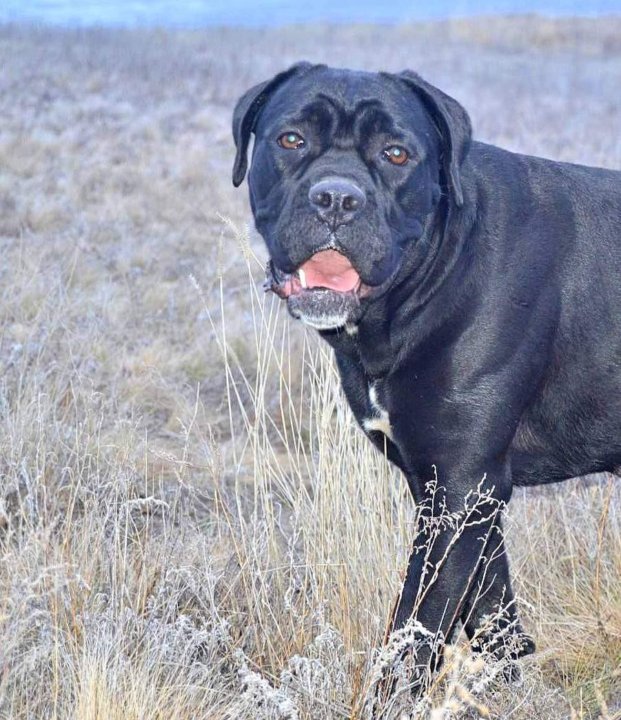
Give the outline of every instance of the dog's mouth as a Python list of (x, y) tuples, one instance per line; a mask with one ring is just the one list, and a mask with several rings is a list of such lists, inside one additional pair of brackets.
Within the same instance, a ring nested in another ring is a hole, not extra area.
[(270, 260), (266, 269), (266, 276), (265, 289), (275, 292), (279, 297), (287, 299), (291, 297), (314, 292), (329, 291), (333, 293), (346, 294), (361, 297), (365, 295), (368, 287), (362, 281), (358, 272), (346, 256), (334, 249), (325, 249), (317, 252), (304, 262), (294, 273), (288, 274), (280, 271)]
[(315, 253), (303, 263), (292, 273), (285, 273), (276, 267), (272, 261), (268, 262), (264, 287), (268, 291), (272, 291), (281, 298), (287, 300), (287, 307), (292, 315), (317, 329), (326, 330), (340, 327), (349, 323), (355, 323), (360, 316), (361, 308), (360, 300), (371, 291), (371, 287), (364, 284), (358, 272), (347, 257), (334, 249), (325, 249)]

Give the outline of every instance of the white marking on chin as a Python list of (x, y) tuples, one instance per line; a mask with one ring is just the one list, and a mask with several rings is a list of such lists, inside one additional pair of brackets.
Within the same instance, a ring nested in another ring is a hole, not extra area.
[(344, 326), (347, 321), (347, 314), (336, 315), (308, 316), (301, 313), (299, 317), (306, 324), (318, 330), (324, 330), (335, 329)]
[(391, 440), (394, 440), (388, 411), (380, 404), (378, 399), (375, 384), (371, 384), (369, 388), (369, 401), (375, 416), (363, 420), (363, 427), (367, 432), (372, 431), (377, 431), (381, 432)]
[(354, 336), (358, 334), (358, 326), (354, 324), (350, 323), (346, 323), (345, 328), (346, 333), (351, 336)]

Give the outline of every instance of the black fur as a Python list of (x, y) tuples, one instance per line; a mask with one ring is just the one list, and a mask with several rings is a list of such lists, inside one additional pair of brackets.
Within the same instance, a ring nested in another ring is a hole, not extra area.
[[(390, 417), (392, 440), (375, 430), (366, 430), (371, 440), (403, 471), (417, 503), (429, 502), (430, 482), (437, 471), (439, 489), (431, 516), (444, 504), (445, 511), (463, 514), (469, 493), (476, 489), (485, 495), (469, 525), (441, 563), (454, 532), (447, 527), (428, 550), (422, 550), (430, 532), (429, 513), (423, 515), (393, 625), (398, 629), (413, 614), (428, 629), (448, 637), (460, 618), (472, 639), (482, 618), (502, 605), (510, 605), (500, 625), (523, 637), (515, 612), (498, 508), (510, 499), (513, 485), (534, 485), (617, 468), (621, 455), (621, 173), (521, 155), (471, 140), (470, 122), (463, 107), (413, 73), (371, 74), (303, 64), (248, 92), (235, 110), (236, 185), (242, 181), (250, 132), (256, 134), (249, 186), (256, 226), (265, 239), (275, 271), (292, 273), (319, 248), (334, 247), (347, 256), (370, 291), (354, 303), (340, 326), (320, 331), (335, 352), (345, 394), (360, 424), (377, 413), (369, 398), (370, 387)], [(333, 175), (355, 183), (366, 194), (366, 203), (354, 219), (331, 232), (307, 200), (310, 186)], [(405, 146), (412, 157), (403, 167), (390, 164), (382, 153), (387, 143)], [(275, 140), (286, 131), (299, 132), (306, 141), (302, 150), (284, 150)], [(425, 562), (442, 565), (435, 581), (422, 571)], [(320, 316), (325, 309), (318, 294), (310, 316)], [(514, 656), (533, 650), (532, 642), (525, 638)], [(502, 655), (494, 635), (482, 640)]]

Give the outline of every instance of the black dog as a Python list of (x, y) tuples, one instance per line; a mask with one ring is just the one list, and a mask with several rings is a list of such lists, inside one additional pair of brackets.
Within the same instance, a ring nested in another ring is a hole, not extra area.
[[(415, 500), (424, 507), (402, 594), (394, 615), (393, 628), (401, 628), (412, 615), (431, 632), (446, 639), (459, 619), (480, 647), (515, 657), (534, 650), (516, 618), (498, 510), (510, 499), (513, 485), (536, 485), (616, 468), (621, 456), (621, 173), (523, 156), (472, 140), (468, 113), (457, 102), (409, 71), (399, 74), (355, 72), (302, 63), (247, 91), (234, 110), (233, 129), (237, 152), (233, 175), (235, 187), (243, 181), (251, 132), (256, 136), (248, 186), (255, 222), (269, 249), (268, 283), (286, 302), (292, 314), (317, 329), (334, 349), (345, 394), (365, 434), (403, 471)], [(493, 628), (481, 636), (476, 628), (503, 606)], [(498, 638), (509, 633), (515, 641), (510, 652)], [(424, 662), (437, 661), (429, 651)]]

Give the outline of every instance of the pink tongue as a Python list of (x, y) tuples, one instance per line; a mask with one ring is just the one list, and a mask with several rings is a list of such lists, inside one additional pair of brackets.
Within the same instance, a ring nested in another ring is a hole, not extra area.
[(347, 292), (355, 289), (360, 282), (360, 277), (347, 258), (336, 250), (323, 250), (314, 255), (299, 268), (304, 271), (306, 282), (308, 288), (319, 287), (325, 287), (340, 292)]

